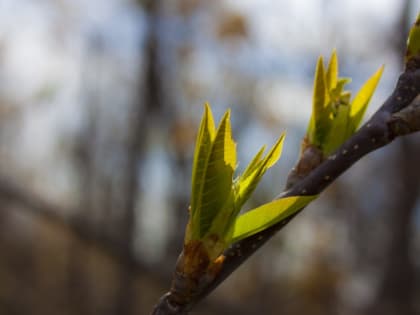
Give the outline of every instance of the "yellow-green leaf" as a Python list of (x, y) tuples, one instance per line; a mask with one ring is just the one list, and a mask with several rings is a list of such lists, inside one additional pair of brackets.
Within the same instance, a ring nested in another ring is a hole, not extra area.
[(339, 103), (341, 104), (350, 105), (351, 93), (350, 91), (345, 91), (341, 93), (339, 97)]
[(381, 66), (365, 83), (359, 91), (352, 102), (350, 110), (350, 129), (349, 133), (353, 134), (361, 123), (362, 119), (370, 100), (375, 90), (383, 72), (384, 66)]
[(313, 106), (311, 119), (308, 131), (308, 136), (310, 143), (318, 146), (321, 145), (329, 127), (329, 119), (330, 111), (328, 107), (328, 89), (326, 81), (326, 77), (323, 62), (323, 58), (319, 57), (316, 68), (314, 85), (313, 102)]
[(410, 30), (407, 42), (407, 50), (406, 54), (405, 61), (406, 62), (410, 59), (415, 56), (420, 56), (420, 12), (417, 16), (416, 22), (415, 22)]
[[(213, 116), (209, 105), (206, 102), (205, 106), (205, 110), (200, 125), (196, 141), (193, 163), (192, 170), (192, 181), (191, 204), (191, 218), (195, 223), (199, 215), (198, 211), (201, 200), (201, 194), (203, 189), (208, 161), (211, 151), (212, 145), (215, 135), (215, 128)], [(194, 232), (199, 233), (198, 224), (193, 224), (197, 228)]]
[(264, 158), (261, 159), (265, 146), (258, 152), (244, 172), (235, 183), (230, 195), (223, 207), (223, 210), (218, 213), (214, 219), (208, 233), (214, 235), (224, 235), (225, 237), (231, 233), (233, 224), (243, 205), (250, 196), (263, 176), (267, 169), (277, 162), (281, 155), (283, 143), (285, 137), (283, 133)]
[(262, 161), (261, 158), (266, 148), (265, 144), (257, 153), (245, 169), (240, 177), (240, 179), (244, 179), (248, 177), (258, 166), (261, 161)]
[(338, 65), (338, 59), (337, 54), (335, 49), (334, 49), (331, 56), (327, 70), (326, 77), (327, 86), (329, 91), (333, 90), (336, 87), (337, 83), (339, 70)]
[[(255, 166), (251, 172), (246, 176), (241, 176), (238, 181), (237, 186), (236, 198), (235, 205), (238, 210), (239, 211), (242, 206), (250, 196), (255, 189), (258, 183), (268, 168), (269, 168), (277, 162), (281, 155), (285, 136), (283, 133), (278, 140), (264, 158), (264, 159), (255, 164)], [(259, 156), (259, 153), (256, 155)]]
[(230, 228), (231, 228), (232, 224), (240, 210), (236, 208), (235, 201), (235, 194), (233, 189), (232, 189), (228, 198), (223, 206), (221, 211), (218, 212), (212, 221), (211, 225), (207, 233), (210, 237), (210, 242), (214, 241), (214, 236), (216, 235), (220, 237), (220, 239), (224, 239), (224, 234), (225, 236)]
[(232, 187), (232, 179), (236, 161), (236, 147), (231, 135), (230, 116), (230, 112), (227, 111), (221, 121), (216, 133), (207, 162), (202, 169), (202, 179), (203, 183), (201, 189), (198, 193), (198, 198), (195, 211), (198, 213), (200, 225), (200, 236), (204, 236), (211, 225), (218, 212), (221, 211), (230, 194)]
[(331, 98), (334, 100), (332, 101), (337, 101), (335, 100), (340, 99), (343, 93), (351, 93), (347, 91), (343, 91), (345, 85), (351, 82), (351, 79), (349, 78), (339, 78), (335, 87), (331, 92), (330, 90)]
[(323, 147), (323, 151), (325, 155), (328, 155), (337, 149), (349, 136), (348, 132), (349, 128), (348, 126), (349, 122), (349, 115), (350, 105), (341, 104), (343, 105), (338, 105), (336, 114), (332, 122), (331, 129), (326, 142)]
[(277, 141), (273, 146), (267, 155), (264, 159), (264, 166), (265, 170), (266, 170), (272, 166), (277, 162), (281, 155), (283, 147), (283, 145), (285, 137), (285, 133), (282, 133)]
[(232, 233), (228, 241), (229, 243), (233, 243), (264, 230), (299, 211), (300, 210), (317, 197), (318, 196), (295, 196), (278, 199), (247, 212), (237, 218), (234, 224)]

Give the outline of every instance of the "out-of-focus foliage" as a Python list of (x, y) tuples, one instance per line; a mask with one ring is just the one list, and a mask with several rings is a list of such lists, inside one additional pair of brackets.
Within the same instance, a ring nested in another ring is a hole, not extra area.
[(244, 16), (237, 13), (230, 13), (223, 16), (218, 28), (218, 36), (222, 39), (227, 39), (237, 37), (246, 37), (248, 34), (248, 28), (246, 20)]

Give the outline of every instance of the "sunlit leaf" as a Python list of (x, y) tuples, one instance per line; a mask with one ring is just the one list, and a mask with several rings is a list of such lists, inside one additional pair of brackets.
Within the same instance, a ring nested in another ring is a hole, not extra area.
[(236, 147), (231, 135), (230, 116), (229, 110), (223, 117), (217, 130), (211, 149), (209, 157), (203, 169), (203, 182), (202, 189), (199, 193), (199, 198), (196, 205), (200, 220), (200, 236), (204, 235), (210, 227), (214, 218), (224, 205), (230, 194), (232, 187), (232, 182), (233, 174), (236, 163)]
[(334, 119), (332, 121), (330, 132), (327, 138), (327, 140), (323, 147), (323, 151), (325, 155), (328, 155), (334, 151), (350, 136), (347, 132), (349, 129), (348, 125), (349, 123), (349, 114), (350, 106), (345, 104), (341, 105), (338, 105)]
[(285, 135), (286, 134), (282, 133), (277, 141), (273, 146), (264, 159), (264, 171), (271, 167), (272, 166), (277, 162), (280, 157), (282, 152)]
[(342, 104), (350, 105), (351, 94), (350, 91), (345, 91), (341, 93), (339, 97), (339, 103)]
[(359, 91), (352, 102), (350, 110), (350, 120), (351, 120), (349, 133), (352, 134), (355, 132), (362, 120), (364, 114), (371, 98), (375, 90), (383, 72), (384, 66), (381, 66), (365, 83)]
[(243, 179), (247, 178), (247, 177), (253, 173), (253, 172), (258, 166), (262, 160), (262, 156), (266, 148), (265, 144), (257, 153), (248, 165), (243, 172), (243, 173), (240, 178)]
[[(283, 133), (267, 154), (262, 160), (257, 163), (254, 162), (255, 166), (254, 166), (252, 171), (246, 176), (241, 176), (238, 181), (237, 188), (236, 206), (239, 210), (245, 202), (250, 196), (255, 189), (258, 183), (266, 171), (270, 167), (277, 162), (281, 155), (284, 140), (285, 136)], [(258, 152), (257, 156), (260, 154)]]
[[(209, 235), (211, 235), (209, 242), (211, 246), (216, 241), (221, 242), (225, 242), (225, 235), (227, 234), (240, 210), (236, 208), (235, 201), (235, 196), (234, 191), (235, 190), (231, 189), (230, 194), (225, 203), (221, 209), (216, 215), (212, 221), (211, 225), (207, 233)], [(203, 241), (206, 243), (206, 240)], [(217, 239), (214, 238), (217, 237)]]
[(333, 50), (329, 63), (326, 74), (326, 78), (327, 86), (329, 91), (332, 90), (336, 87), (337, 83), (339, 70), (338, 69), (338, 59), (336, 51), (337, 50)]
[(410, 30), (407, 42), (407, 50), (405, 60), (406, 62), (410, 59), (415, 56), (420, 56), (420, 12), (417, 16), (417, 17), (416, 21)]
[(296, 212), (300, 210), (317, 197), (318, 196), (293, 196), (279, 199), (263, 205), (247, 212), (237, 218), (234, 224), (233, 231), (229, 241), (230, 243), (234, 243), (238, 241), (261, 231), (292, 215)]
[(339, 78), (335, 87), (331, 92), (330, 90), (331, 98), (335, 101), (341, 98), (342, 94), (345, 93), (347, 94), (351, 92), (344, 91), (344, 86), (352, 81), (351, 80), (350, 78)]
[(317, 64), (316, 68), (314, 85), (313, 102), (313, 106), (311, 119), (308, 132), (309, 141), (313, 144), (318, 146), (322, 144), (324, 137), (325, 137), (329, 127), (329, 118), (330, 112), (328, 106), (328, 92), (325, 73), (322, 56), (320, 57)]
[[(202, 198), (201, 194), (202, 194), (205, 181), (206, 171), (209, 158), (211, 151), (212, 145), (215, 135), (215, 128), (213, 116), (209, 105), (205, 103), (205, 109), (199, 129), (196, 142), (192, 170), (192, 181), (191, 204), (191, 218), (196, 224), (199, 217)], [(195, 228), (193, 237), (199, 237), (199, 225), (194, 224)]]
[[(267, 169), (271, 167), (280, 157), (285, 134), (282, 134), (278, 140), (273, 146), (264, 158), (262, 158), (264, 147), (257, 153), (243, 173), (235, 182), (228, 199), (223, 206), (223, 210), (218, 212), (212, 223), (208, 233), (214, 236), (206, 242), (208, 240), (204, 240), (204, 244), (213, 244), (215, 241), (214, 235), (223, 236), (222, 240), (217, 237), (217, 243), (226, 242), (232, 232), (233, 224), (243, 205), (250, 196), (263, 176)], [(213, 252), (210, 248), (209, 252)]]

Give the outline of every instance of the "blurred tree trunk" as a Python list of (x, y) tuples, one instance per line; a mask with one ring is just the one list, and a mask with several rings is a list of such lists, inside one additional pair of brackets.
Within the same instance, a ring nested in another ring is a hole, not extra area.
[[(384, 315), (391, 314), (414, 315), (420, 312), (415, 309), (416, 291), (416, 271), (411, 256), (412, 251), (413, 223), (420, 185), (420, 174), (418, 170), (418, 157), (420, 153), (418, 134), (407, 138), (400, 139), (397, 155), (397, 159), (392, 176), (394, 180), (390, 182), (389, 195), (393, 197), (389, 208), (387, 212), (389, 216), (387, 230), (389, 230), (389, 241), (385, 256), (383, 270), (383, 277), (378, 288), (376, 297), (367, 310), (367, 314), (379, 314)], [(401, 6), (401, 14), (397, 24), (393, 42), (393, 48), (398, 59), (402, 63), (406, 45), (406, 40), (409, 28), (409, 18), (410, 8), (412, 4), (410, 0), (405, 0)]]
[(146, 11), (149, 17), (148, 33), (146, 39), (145, 51), (140, 52), (144, 55), (144, 73), (140, 73), (138, 82), (143, 85), (138, 89), (141, 93), (133, 107), (128, 126), (127, 162), (123, 177), (125, 182), (124, 185), (125, 189), (123, 203), (123, 210), (124, 212), (120, 229), (120, 242), (123, 249), (123, 256), (125, 256), (125, 262), (121, 271), (119, 288), (117, 293), (116, 308), (115, 314), (128, 315), (133, 314), (133, 276), (135, 269), (132, 257), (133, 255), (134, 239), (136, 232), (136, 207), (138, 200), (140, 173), (140, 164), (144, 151), (144, 147), (149, 137), (150, 120), (153, 115), (157, 115), (162, 108), (161, 100), (163, 92), (161, 78), (161, 70), (159, 67), (159, 49), (156, 26), (156, 17), (158, 13), (159, 5), (159, 1), (150, 1)]
[(383, 277), (377, 292), (377, 296), (368, 309), (367, 314), (391, 314), (414, 315), (419, 313), (415, 309), (416, 290), (415, 285), (416, 273), (410, 255), (412, 251), (412, 224), (417, 201), (420, 184), (420, 175), (418, 171), (418, 157), (420, 153), (418, 146), (419, 140), (419, 136), (409, 139), (401, 139), (398, 155), (398, 169), (394, 170), (399, 173), (393, 175), (397, 182), (392, 182), (392, 192), (393, 200), (388, 211), (390, 217), (387, 229), (390, 231), (390, 237), (384, 261)]
[(176, 76), (180, 75), (185, 65), (181, 51), (183, 52), (188, 51), (193, 40), (193, 27), (190, 23), (192, 15), (199, 9), (199, 5), (197, 1), (174, 0), (176, 8), (176, 14), (178, 14), (182, 23), (182, 40), (180, 40), (170, 53), (176, 56), (177, 62), (171, 66), (171, 72), (165, 77), (169, 78), (167, 85), (173, 85), (168, 87), (169, 95), (166, 95), (165, 104), (170, 112), (171, 121), (167, 123), (172, 127), (169, 132), (172, 150), (171, 167), (174, 171), (177, 185), (171, 189), (171, 228), (168, 234), (168, 239), (166, 245), (165, 256), (162, 260), (162, 265), (168, 272), (172, 272), (172, 265), (164, 262), (171, 261), (175, 262), (178, 256), (182, 250), (184, 238), (184, 229), (188, 221), (188, 210), (190, 194), (190, 168), (191, 160), (190, 149), (195, 137), (196, 131), (189, 120), (185, 118), (185, 114), (182, 110), (184, 104), (177, 104), (175, 100), (184, 98), (186, 96), (177, 97), (176, 93), (180, 93), (176, 82)]
[[(82, 225), (94, 235), (105, 232), (99, 228), (100, 223), (94, 220), (102, 216), (102, 208), (99, 214), (95, 196), (95, 191), (102, 190), (101, 183), (95, 180), (98, 176), (98, 166), (95, 162), (96, 151), (98, 150), (97, 141), (99, 125), (97, 116), (101, 103), (97, 96), (100, 89), (98, 70), (101, 68), (97, 61), (103, 52), (103, 42), (99, 35), (90, 38), (89, 44), (85, 55), (86, 64), (84, 68), (86, 71), (80, 88), (85, 98), (86, 111), (85, 116), (86, 118), (84, 126), (76, 142), (73, 154), (76, 166), (79, 171), (79, 209), (74, 218), (78, 225)], [(90, 299), (86, 281), (83, 275), (87, 265), (91, 262), (83, 259), (82, 250), (78, 241), (73, 239), (69, 239), (68, 250), (69, 252), (67, 266), (68, 279), (67, 288), (68, 299), (73, 311), (80, 315), (90, 314), (89, 308), (91, 307)]]
[(410, 8), (414, 6), (411, 0), (401, 0), (401, 10), (399, 18), (395, 26), (395, 30), (392, 35), (391, 41), (392, 45), (397, 57), (401, 64), (402, 64), (405, 53), (406, 47), (406, 41), (408, 34), (411, 22), (410, 17)]

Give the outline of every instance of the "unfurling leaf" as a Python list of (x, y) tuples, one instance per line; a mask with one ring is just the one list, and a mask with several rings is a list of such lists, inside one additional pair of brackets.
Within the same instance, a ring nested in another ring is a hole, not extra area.
[(215, 132), (214, 121), (210, 108), (206, 103), (205, 112), (200, 127), (197, 139), (192, 172), (191, 223), (194, 227), (191, 232), (190, 238), (197, 239), (203, 236), (207, 232), (211, 225), (213, 220), (228, 198), (232, 187), (232, 179), (234, 170), (236, 163), (236, 148), (231, 136), (230, 117), (229, 110), (223, 117), (217, 130)]
[(292, 197), (287, 197), (272, 201), (259, 207), (249, 211), (241, 215), (236, 219), (231, 237), (230, 242), (234, 243), (240, 240), (257, 233), (289, 217), (305, 207), (309, 203), (318, 196), (294, 196)]
[(350, 111), (350, 125), (349, 136), (354, 133), (360, 124), (372, 96), (376, 88), (384, 70), (384, 66), (381, 66), (365, 83), (359, 91), (353, 100), (351, 104)]
[(243, 173), (240, 177), (244, 180), (245, 179), (250, 175), (251, 175), (256, 168), (260, 163), (262, 159), (261, 158), (266, 148), (265, 144), (257, 153), (245, 169)]
[(405, 59), (405, 64), (415, 56), (420, 57), (420, 13), (419, 13), (416, 20), (414, 24), (410, 30), (407, 42), (407, 49)]
[(329, 117), (330, 113), (328, 105), (328, 89), (324, 67), (323, 63), (323, 59), (321, 56), (318, 60), (315, 73), (312, 114), (310, 121), (309, 133), (309, 139), (312, 143), (316, 145), (320, 145), (323, 141), (327, 131), (329, 127)]
[(204, 189), (204, 185), (206, 180), (206, 172), (211, 152), (213, 142), (215, 135), (215, 129), (213, 116), (210, 108), (208, 104), (205, 104), (205, 111), (200, 125), (195, 147), (194, 157), (192, 171), (192, 181), (191, 204), (191, 216), (195, 226), (194, 233), (190, 236), (193, 238), (198, 238), (200, 234), (199, 224), (196, 224), (200, 217), (202, 200), (202, 193)]
[(337, 148), (347, 139), (347, 134), (349, 119), (348, 120), (350, 107), (346, 104), (339, 104), (337, 107), (335, 116), (332, 121), (331, 128), (329, 131), (328, 140), (323, 147), (323, 150), (327, 156)]
[(235, 202), (239, 210), (250, 196), (255, 189), (262, 177), (266, 171), (268, 169), (277, 162), (281, 155), (284, 139), (285, 137), (283, 133), (278, 140), (271, 149), (266, 156), (262, 160), (261, 157), (263, 152), (261, 150), (246, 169), (243, 175), (238, 177), (236, 181), (235, 189), (236, 193), (236, 200)]
[(232, 186), (232, 182), (233, 174), (236, 162), (236, 151), (235, 144), (232, 140), (230, 122), (230, 112), (228, 111), (223, 117), (217, 130), (215, 138), (212, 145), (208, 161), (202, 171), (204, 180), (202, 188), (200, 201), (197, 205), (200, 216), (200, 236), (204, 236), (210, 227), (214, 219), (222, 208), (229, 197)]
[(383, 66), (365, 83), (352, 102), (350, 102), (351, 92), (344, 90), (345, 85), (351, 81), (349, 78), (339, 78), (338, 58), (335, 49), (331, 56), (326, 73), (325, 74), (322, 56), (318, 60), (315, 73), (313, 99), (312, 113), (305, 140), (302, 149), (304, 150), (308, 145), (313, 146), (320, 150), (325, 157), (334, 151), (355, 132), (361, 121), (371, 98), (383, 71)]
[(327, 89), (330, 91), (334, 89), (336, 87), (338, 78), (339, 71), (338, 64), (338, 59), (337, 55), (336, 50), (333, 50), (329, 63), (327, 70), (326, 77), (327, 85)]
[[(236, 165), (236, 146), (232, 138), (230, 122), (230, 111), (226, 111), (216, 131), (210, 107), (206, 104), (204, 114), (200, 126), (195, 149), (192, 174), (192, 189), (190, 219), (187, 226), (184, 245), (188, 248), (200, 246), (209, 261), (215, 260), (232, 242), (232, 235), (237, 217), (243, 205), (255, 189), (266, 171), (277, 162), (281, 155), (284, 138), (283, 133), (264, 157), (265, 146), (260, 150), (246, 168), (242, 175), (233, 180), (233, 175)], [(275, 223), (276, 219), (271, 217), (270, 221), (255, 221), (263, 224), (263, 228)], [(274, 203), (277, 205), (276, 212), (289, 211), (280, 207), (281, 203)], [(196, 259), (189, 257), (187, 261), (196, 263)], [(253, 230), (259, 228), (254, 224)], [(273, 213), (270, 207), (268, 213)], [(194, 265), (189, 268), (195, 269)]]

